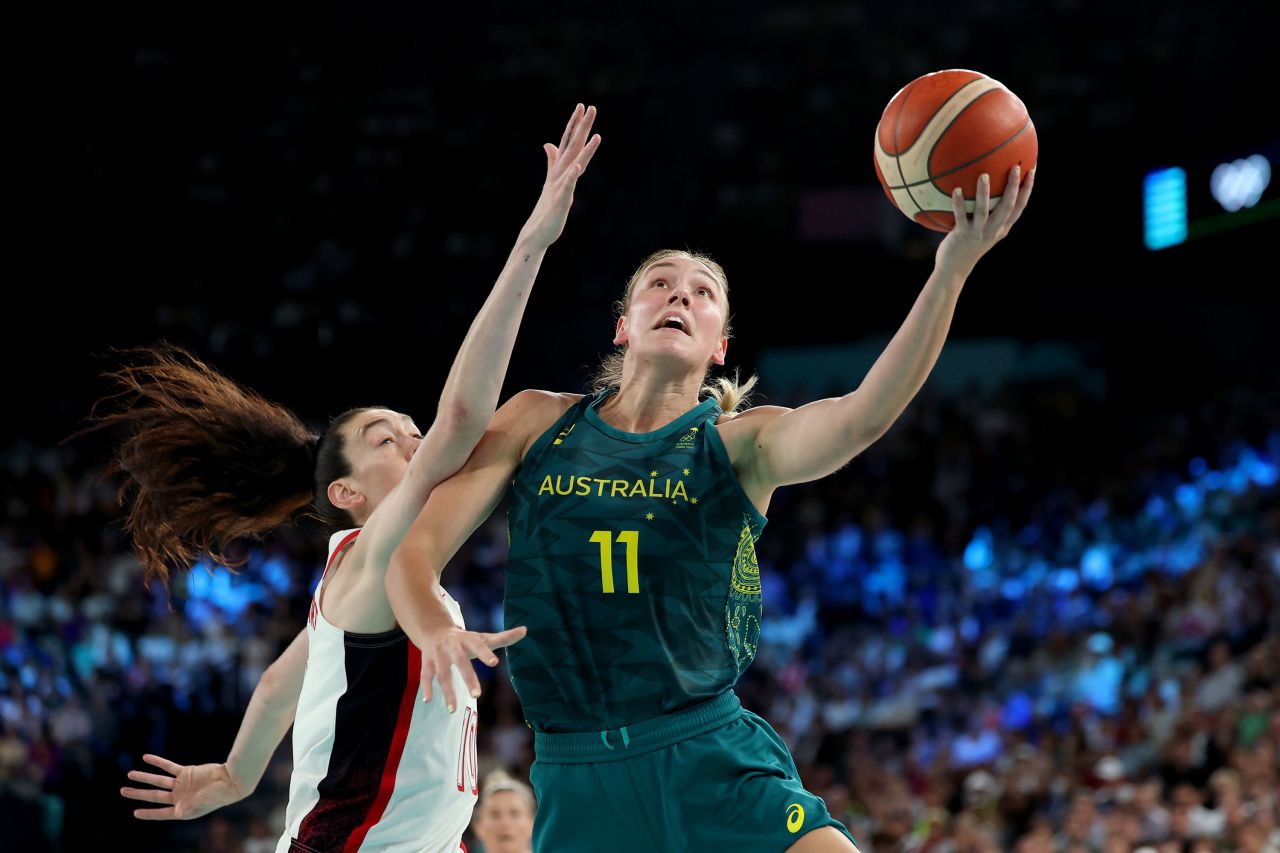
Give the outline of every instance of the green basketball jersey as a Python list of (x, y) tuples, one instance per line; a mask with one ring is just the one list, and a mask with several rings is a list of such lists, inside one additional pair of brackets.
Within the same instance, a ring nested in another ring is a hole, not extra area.
[(721, 411), (710, 398), (658, 431), (628, 434), (605, 423), (595, 411), (607, 392), (578, 402), (533, 444), (514, 480), (508, 502), (510, 546), (505, 589), (506, 626), (527, 625), (528, 637), (508, 649), (508, 668), (527, 720), (535, 730), (550, 732), (604, 731), (632, 724), (697, 703), (730, 689), (754, 656), (760, 632), (761, 596), (754, 544), (765, 523), (741, 487), (714, 424)]

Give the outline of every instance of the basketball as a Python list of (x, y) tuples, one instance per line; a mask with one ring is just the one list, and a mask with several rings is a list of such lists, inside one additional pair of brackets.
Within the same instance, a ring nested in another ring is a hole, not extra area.
[(1021, 165), (1023, 180), (1037, 163), (1038, 149), (1036, 131), (1023, 102), (1003, 84), (978, 72), (958, 68), (924, 74), (898, 91), (886, 106), (876, 130), (874, 162), (877, 176), (891, 202), (909, 218), (935, 231), (949, 232), (955, 225), (951, 194), (957, 186), (963, 189), (967, 213), (973, 213), (979, 175), (989, 174), (992, 209), (1004, 192), (1010, 168)]

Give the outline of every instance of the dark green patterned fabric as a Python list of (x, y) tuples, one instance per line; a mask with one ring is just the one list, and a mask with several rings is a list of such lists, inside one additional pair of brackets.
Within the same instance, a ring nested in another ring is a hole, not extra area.
[[(812, 830), (830, 825), (853, 841), (846, 827), (832, 816), (823, 800), (803, 787), (796, 765), (781, 738), (762, 718), (742, 709), (732, 721), (713, 730), (654, 751), (616, 761), (596, 763), (556, 763), (537, 758), (529, 773), (539, 803), (532, 838), (535, 853), (634, 853), (728, 851), (735, 853), (782, 853)], [(614, 736), (615, 750), (626, 751)]]
[(527, 625), (529, 636), (508, 650), (510, 673), (526, 717), (535, 730), (550, 732), (601, 731), (639, 722), (708, 699), (730, 689), (754, 657), (760, 630), (761, 598), (754, 544), (766, 522), (743, 493), (714, 424), (721, 410), (709, 399), (658, 431), (641, 434), (625, 433), (606, 424), (594, 411), (606, 394), (577, 403), (534, 444), (514, 480), (508, 503), (510, 545), (505, 594), (506, 626)]

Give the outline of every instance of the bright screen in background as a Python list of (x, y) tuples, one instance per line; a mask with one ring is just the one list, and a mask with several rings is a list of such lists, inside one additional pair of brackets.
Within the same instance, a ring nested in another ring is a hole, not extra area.
[(1144, 180), (1144, 243), (1149, 250), (1158, 250), (1185, 242), (1187, 235), (1187, 174), (1182, 168), (1172, 167), (1148, 173)]
[(1272, 171), (1280, 161), (1280, 141), (1237, 156), (1207, 158), (1196, 164), (1163, 168), (1149, 172), (1143, 181), (1143, 240), (1147, 250), (1156, 251), (1201, 237), (1280, 217), (1280, 189), (1272, 179)]

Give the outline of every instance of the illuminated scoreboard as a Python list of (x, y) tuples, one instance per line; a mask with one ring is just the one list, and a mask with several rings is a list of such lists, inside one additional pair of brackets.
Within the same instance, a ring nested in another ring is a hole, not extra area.
[(1143, 181), (1143, 237), (1146, 248), (1155, 251), (1213, 234), (1280, 217), (1280, 174), (1272, 174), (1280, 169), (1280, 140), (1234, 157), (1217, 159), (1205, 159), (1193, 165), (1165, 167), (1148, 173)]

